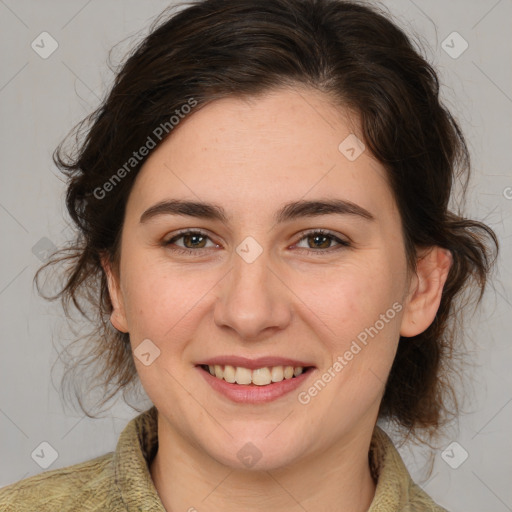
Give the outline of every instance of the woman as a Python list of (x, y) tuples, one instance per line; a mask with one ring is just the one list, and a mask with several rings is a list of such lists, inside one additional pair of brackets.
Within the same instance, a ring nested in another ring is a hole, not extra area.
[(483, 293), (496, 237), (489, 227), (448, 210), (454, 178), (469, 167), (468, 152), (458, 125), (439, 101), (437, 76), (399, 28), (377, 11), (351, 2), (319, 0), (208, 0), (195, 3), (159, 24), (125, 63), (73, 160), (59, 150), (55, 161), (69, 176), (67, 207), (79, 230), (71, 251), (56, 261), (71, 263), (61, 298), (98, 313), (98, 329), (90, 338), (90, 351), (104, 367), (104, 383), (112, 389), (104, 402), (139, 379), (154, 407), (134, 419), (122, 433), (115, 453), (29, 478), (0, 490), (1, 510), (155, 510), (246, 510), (445, 511), (413, 482), (390, 439), (375, 423), (387, 418), (419, 437), (436, 431), (450, 415), (449, 357), (455, 346), (454, 316), (456, 300), (471, 281)]

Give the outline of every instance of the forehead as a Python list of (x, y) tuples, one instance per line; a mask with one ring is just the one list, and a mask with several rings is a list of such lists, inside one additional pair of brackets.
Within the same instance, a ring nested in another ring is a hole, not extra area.
[(193, 112), (176, 126), (169, 137), (149, 156), (139, 173), (132, 193), (136, 201), (146, 207), (151, 203), (177, 197), (226, 204), (238, 214), (250, 210), (264, 216), (271, 206), (295, 200), (322, 197), (347, 199), (369, 210), (382, 208), (395, 209), (385, 170), (360, 143), (363, 139), (357, 116), (347, 110), (333, 104), (329, 97), (317, 91), (281, 89), (251, 98), (229, 97), (214, 101)]

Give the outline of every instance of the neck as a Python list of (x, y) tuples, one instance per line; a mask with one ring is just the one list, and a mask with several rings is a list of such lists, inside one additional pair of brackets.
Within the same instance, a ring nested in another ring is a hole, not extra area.
[(350, 512), (366, 512), (370, 506), (375, 493), (375, 485), (369, 467), (368, 452), (373, 430), (361, 428), (356, 435), (347, 436), (332, 445), (328, 450), (305, 457), (292, 465), (267, 471), (233, 469), (214, 460), (172, 429), (158, 414), (159, 449), (150, 466), (150, 472), (156, 489), (167, 512), (184, 511), (237, 512), (241, 509), (253, 512), (275, 510), (286, 512), (298, 510), (298, 506), (305, 510), (326, 510)]

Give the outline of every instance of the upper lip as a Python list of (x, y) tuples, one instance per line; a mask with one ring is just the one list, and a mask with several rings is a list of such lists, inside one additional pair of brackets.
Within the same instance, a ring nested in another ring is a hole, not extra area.
[(219, 356), (211, 358), (207, 360), (202, 361), (197, 365), (221, 365), (219, 366), (228, 365), (236, 367), (242, 367), (253, 370), (258, 368), (278, 366), (309, 367), (315, 366), (310, 363), (289, 358), (276, 357), (272, 356), (268, 356), (252, 359), (244, 357), (231, 355)]

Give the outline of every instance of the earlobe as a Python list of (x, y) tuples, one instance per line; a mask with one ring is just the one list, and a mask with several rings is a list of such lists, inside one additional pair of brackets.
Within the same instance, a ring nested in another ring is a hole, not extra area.
[(109, 294), (112, 305), (112, 310), (110, 318), (110, 321), (114, 328), (121, 332), (127, 333), (128, 331), (122, 296), (120, 289), (118, 276), (115, 273), (108, 256), (105, 255), (101, 257), (101, 264), (107, 278)]
[(433, 322), (439, 307), (443, 291), (453, 260), (450, 250), (435, 246), (424, 251), (418, 258), (416, 275), (412, 281), (401, 324), (400, 335), (404, 337), (412, 337), (424, 332)]

